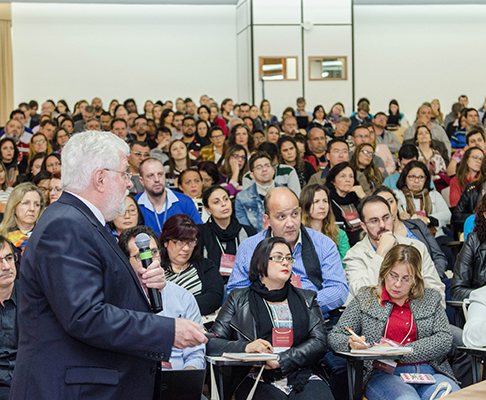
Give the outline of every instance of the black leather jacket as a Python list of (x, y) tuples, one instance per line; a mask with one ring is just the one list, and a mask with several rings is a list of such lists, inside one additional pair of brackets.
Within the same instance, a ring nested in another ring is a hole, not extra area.
[(461, 301), (469, 297), (471, 291), (486, 285), (486, 242), (481, 243), (476, 232), (472, 232), (468, 236), (466, 241), (457, 257), (454, 269), (454, 273), (451, 284), (451, 294), (453, 300)]
[(482, 191), (477, 189), (477, 182), (473, 182), (466, 185), (465, 189), (460, 198), (456, 206), (453, 211), (452, 217), (452, 221), (453, 227), (455, 232), (463, 232), (463, 228), (465, 220), (471, 215), (475, 213), (475, 209), (482, 197)]
[[(212, 356), (219, 356), (224, 352), (238, 352), (243, 353), (248, 343), (257, 339), (254, 319), (250, 311), (249, 300), (249, 288), (232, 290), (220, 311), (216, 320), (211, 329), (216, 336), (207, 342), (207, 355)], [(279, 361), (283, 376), (287, 376), (300, 368), (316, 365), (328, 350), (327, 345), (327, 334), (321, 310), (316, 300), (316, 293), (310, 290), (298, 289), (305, 299), (308, 309), (309, 317), (308, 340), (281, 353)]]

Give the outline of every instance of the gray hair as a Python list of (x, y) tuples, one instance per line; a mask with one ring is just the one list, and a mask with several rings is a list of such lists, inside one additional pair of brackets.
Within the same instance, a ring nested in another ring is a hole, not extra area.
[(61, 182), (63, 190), (67, 190), (75, 192), (81, 192), (89, 186), (94, 173), (98, 169), (118, 169), (120, 162), (120, 152), (128, 157), (130, 153), (129, 147), (126, 143), (111, 132), (87, 131), (75, 135), (70, 139), (62, 151)]

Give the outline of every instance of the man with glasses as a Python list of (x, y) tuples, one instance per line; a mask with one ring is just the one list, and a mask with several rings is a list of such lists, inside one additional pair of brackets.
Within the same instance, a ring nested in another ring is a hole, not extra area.
[(0, 322), (2, 329), (2, 339), (0, 342), (0, 400), (8, 400), (16, 359), (18, 343), (18, 327), (17, 310), (19, 307), (19, 297), (17, 293), (16, 276), (17, 272), (15, 263), (16, 261), (16, 255), (9, 240), (0, 235)]
[(139, 169), (141, 162), (149, 158), (150, 156), (150, 149), (149, 145), (145, 142), (141, 141), (134, 141), (130, 143), (130, 155), (128, 158), (129, 167), (129, 171), (131, 175), (131, 180), (133, 185), (131, 189), (130, 188), (130, 193), (137, 193), (142, 192), (144, 188), (139, 179)]
[(235, 202), (235, 215), (241, 225), (253, 226), (259, 232), (263, 230), (264, 203), (264, 199), (267, 193), (274, 188), (281, 186), (273, 181), (274, 170), (270, 156), (266, 152), (258, 151), (252, 155), (249, 161), (250, 175), (254, 182), (251, 186), (238, 193)]
[(418, 240), (400, 236), (394, 234), (394, 222), (388, 202), (380, 196), (366, 197), (358, 209), (362, 228), (366, 232), (366, 236), (349, 250), (343, 260), (347, 280), (351, 295), (356, 296), (362, 287), (377, 285), (380, 268), (384, 258), (388, 251), (397, 244), (412, 245), (420, 251), (422, 258), (422, 273), (426, 287), (434, 288), (440, 292), (443, 298), (443, 303), (445, 308), (445, 286), (441, 281), (434, 264), (424, 244)]
[[(199, 307), (194, 296), (187, 290), (172, 282), (164, 281), (165, 285), (161, 291), (163, 310), (158, 315), (175, 318), (182, 318), (191, 320), (202, 326), (202, 320)], [(150, 228), (145, 226), (137, 226), (127, 229), (122, 232), (119, 238), (119, 246), (128, 259), (130, 264), (136, 273), (140, 269), (142, 265), (138, 248), (135, 243), (135, 239), (138, 234), (143, 233), (147, 234), (150, 238), (150, 249), (152, 253), (152, 259), (160, 262), (160, 251), (158, 238), (154, 231)], [(205, 361), (205, 345), (203, 344), (197, 346), (180, 350), (173, 347), (169, 361), (162, 363), (162, 368), (175, 370), (190, 369), (204, 369), (206, 364)]]
[[(326, 152), (326, 157), (329, 162), (327, 166), (323, 170), (313, 174), (309, 180), (308, 185), (315, 184), (324, 185), (330, 170), (336, 165), (343, 162), (348, 162), (350, 158), (349, 153), (349, 146), (343, 139), (333, 139), (328, 144)], [(360, 171), (355, 171), (357, 180), (363, 189), (366, 195), (370, 195), (371, 193), (369, 184), (364, 174)]]
[(200, 215), (192, 199), (185, 194), (173, 191), (165, 187), (166, 182), (164, 168), (162, 164), (158, 159), (152, 158), (148, 158), (140, 163), (139, 169), (140, 175), (138, 178), (143, 187), (144, 192), (138, 194), (135, 198), (140, 206), (145, 219), (145, 225), (151, 227), (159, 236), (166, 220), (171, 216), (177, 214), (186, 214), (191, 217), (196, 224), (203, 224)]

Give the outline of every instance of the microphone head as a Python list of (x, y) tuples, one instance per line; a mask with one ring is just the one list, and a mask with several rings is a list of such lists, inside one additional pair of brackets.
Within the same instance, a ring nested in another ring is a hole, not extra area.
[(135, 242), (136, 246), (140, 249), (149, 247), (150, 245), (150, 236), (145, 233), (139, 233), (135, 238)]

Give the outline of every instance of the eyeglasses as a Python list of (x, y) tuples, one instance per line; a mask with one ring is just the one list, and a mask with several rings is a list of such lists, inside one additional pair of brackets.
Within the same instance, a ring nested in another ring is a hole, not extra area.
[(119, 171), (111, 169), (104, 168), (106, 169), (102, 169), (106, 171), (115, 172), (121, 174), (124, 176), (125, 180), (130, 181), (133, 175), (132, 174), (132, 173), (124, 171)]
[(45, 193), (49, 191), (50, 189), (45, 187), (39, 186), (38, 185), (38, 189), (43, 193)]
[(414, 181), (425, 181), (426, 177), (425, 175), (418, 176), (412, 175), (408, 175), (408, 177), (407, 178)]
[(192, 240), (183, 240), (185, 241), (179, 240), (171, 240), (178, 248), (182, 248), (186, 246), (186, 245), (190, 247), (195, 247), (199, 241), (196, 239)]
[(471, 156), (469, 157), (477, 161), (481, 161), (482, 163), (483, 157), (473, 156)]
[(184, 124), (184, 127), (195, 127), (195, 124), (186, 124), (188, 123)]
[(0, 262), (7, 262), (7, 264), (9, 264), (16, 261), (17, 259), (17, 254), (8, 253), (5, 257), (0, 257)]
[(135, 126), (138, 127), (143, 126), (147, 126), (147, 123), (136, 123)]
[(288, 262), (289, 263), (294, 263), (295, 261), (295, 259), (291, 256), (273, 256), (269, 257), (269, 260), (279, 263), (283, 263), (284, 260)]
[[(69, 135), (65, 134), (63, 135), (58, 135), (57, 138), (60, 139), (69, 138)], [(36, 144), (38, 144), (37, 142)]]
[(55, 192), (59, 193), (57, 192), (62, 192), (62, 188), (49, 188), (49, 190), (48, 188), (49, 192)]
[(243, 155), (233, 154), (232, 157), (243, 161), (244, 160), (246, 160), (246, 156)]
[(128, 214), (127, 213), (131, 216), (135, 216), (139, 213), (138, 212), (137, 208), (133, 207), (131, 208), (127, 208), (123, 214), (124, 215)]
[(366, 150), (362, 150), (362, 153), (368, 156), (374, 156), (374, 152)]
[(412, 278), (408, 276), (403, 278), (399, 278), (397, 275), (390, 273), (386, 275), (386, 278), (390, 280), (391, 282), (395, 283), (400, 282), (404, 284), (410, 284), (414, 281), (413, 280)]
[[(158, 249), (150, 249), (152, 256), (152, 258), (158, 258), (160, 257), (160, 253)], [(140, 254), (137, 254), (133, 256), (130, 256), (130, 258), (134, 258), (137, 262), (141, 262)]]
[(223, 134), (219, 134), (221, 135), (212, 135), (211, 137), (212, 139), (216, 139), (226, 136)]
[(37, 145), (45, 143), (45, 140), (43, 139), (39, 140), (37, 140), (32, 143), (36, 145)]
[(136, 151), (137, 152), (132, 152), (133, 155), (134, 153), (134, 155), (139, 157), (141, 156), (146, 157), (150, 157), (150, 153), (144, 153)]
[(34, 206), (34, 208), (40, 208), (41, 206), (41, 204), (37, 202), (26, 201), (22, 201), (18, 204), (20, 204), (29, 208), (32, 206)]
[(372, 218), (366, 222), (365, 223), (369, 225), (374, 226), (378, 225), (381, 221), (386, 223), (387, 222), (388, 222), (391, 217), (391, 214), (387, 213), (389, 214), (386, 214), (380, 218)]
[(255, 170), (256, 170), (260, 171), (264, 169), (264, 168), (267, 169), (271, 168), (273, 166), (269, 163), (267, 163), (267, 164), (255, 166), (254, 169)]

